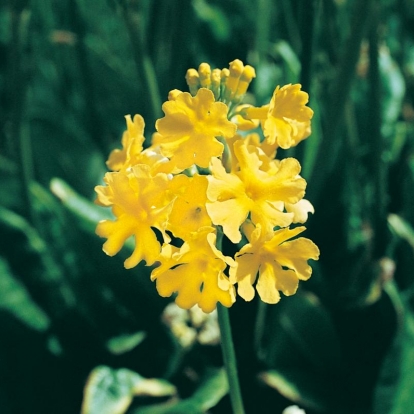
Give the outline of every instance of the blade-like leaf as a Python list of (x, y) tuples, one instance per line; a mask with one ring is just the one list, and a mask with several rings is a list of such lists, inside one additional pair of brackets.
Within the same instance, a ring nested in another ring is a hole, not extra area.
[(122, 354), (131, 350), (141, 343), (146, 337), (146, 333), (141, 331), (133, 334), (122, 335), (112, 338), (107, 342), (106, 346), (108, 350), (112, 353), (117, 355)]
[(29, 326), (39, 331), (46, 331), (50, 323), (49, 319), (42, 309), (32, 300), (25, 287), (13, 275), (6, 261), (0, 256), (0, 309), (5, 309), (11, 312), (15, 316)]
[(401, 329), (388, 353), (383, 364), (375, 393), (374, 402), (374, 414), (405, 414), (412, 411), (412, 407), (414, 384), (414, 377), (412, 374), (414, 370), (414, 313), (402, 300), (401, 303), (404, 307), (403, 324)]
[(132, 414), (181, 414), (185, 413), (198, 414), (206, 413), (209, 409), (215, 406), (228, 392), (228, 387), (227, 378), (224, 369), (217, 370), (211, 370), (203, 379), (199, 387), (191, 397), (184, 400), (180, 400), (170, 401), (166, 403), (148, 406), (134, 410)]
[(388, 218), (388, 222), (392, 230), (400, 237), (408, 242), (414, 250), (414, 230), (409, 223), (397, 214), (389, 214)]
[(284, 372), (277, 370), (270, 370), (265, 372), (261, 372), (258, 377), (264, 383), (277, 391), (286, 398), (301, 405), (317, 411), (322, 411), (327, 409), (324, 399), (319, 397), (318, 389), (322, 389), (324, 387), (324, 383), (313, 377), (305, 372), (295, 371), (293, 370)]
[(78, 217), (79, 223), (83, 229), (90, 232), (94, 232), (97, 223), (101, 220), (110, 218), (111, 216), (108, 209), (103, 208), (94, 204), (77, 193), (65, 182), (57, 177), (51, 180), (50, 186), (51, 190), (62, 202), (67, 209)]

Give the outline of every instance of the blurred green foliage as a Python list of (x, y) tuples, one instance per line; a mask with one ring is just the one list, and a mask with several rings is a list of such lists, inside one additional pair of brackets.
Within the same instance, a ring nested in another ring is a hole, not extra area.
[(107, 258), (101, 250), (102, 241), (94, 233), (95, 224), (108, 213), (93, 204), (93, 187), (102, 182), (108, 152), (119, 145), (125, 114), (143, 114), (148, 138), (154, 130), (154, 121), (162, 115), (161, 105), (172, 88), (185, 89), (184, 72), (204, 61), (221, 68), (237, 57), (257, 68), (257, 79), (252, 83), (250, 102), (265, 104), (277, 84), (300, 82), (310, 94), (310, 105), (315, 111), (312, 136), (304, 144), (284, 154), (300, 158), (308, 185), (308, 197), (317, 212), (309, 219), (307, 235), (319, 245), (322, 254), (310, 281), (302, 285), (298, 294), (270, 307), (239, 301), (230, 310), (243, 396), (248, 413), (279, 413), (289, 404), (298, 403), (310, 414), (399, 414), (412, 412), (414, 350), (414, 3), (408, 0), (296, 0), (292, 1), (204, 0), (11, 0), (0, 3), (0, 413), (72, 413), (81, 411), (85, 383), (84, 413), (97, 414), (111, 406), (114, 413), (227, 413), (230, 408), (219, 345), (183, 344), (171, 332), (160, 316), (169, 301), (158, 296), (143, 265), (125, 272), (121, 257)]

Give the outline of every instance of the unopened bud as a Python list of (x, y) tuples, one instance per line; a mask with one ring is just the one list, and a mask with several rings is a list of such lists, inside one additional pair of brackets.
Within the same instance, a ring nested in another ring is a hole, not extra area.
[(256, 75), (255, 70), (252, 66), (248, 65), (246, 65), (240, 77), (239, 81), (235, 95), (236, 97), (240, 97), (244, 95), (246, 92), (250, 83), (252, 80)]
[(188, 87), (189, 85), (190, 92), (193, 96), (196, 95), (200, 85), (199, 74), (196, 69), (188, 69), (186, 75), (186, 80)]
[(226, 89), (224, 99), (230, 102), (234, 96), (235, 96), (239, 82), (240, 77), (243, 72), (244, 66), (240, 60), (237, 59), (229, 63), (229, 76), (226, 83)]
[(211, 73), (211, 83), (210, 88), (214, 94), (216, 100), (219, 98), (220, 94), (221, 73), (221, 70), (219, 69), (214, 69)]
[(176, 99), (178, 95), (179, 95), (183, 92), (177, 89), (173, 89), (175, 90), (171, 90), (168, 95), (168, 100), (171, 101)]
[(209, 64), (205, 63), (201, 63), (198, 70), (199, 78), (201, 87), (209, 88), (211, 81), (211, 69)]

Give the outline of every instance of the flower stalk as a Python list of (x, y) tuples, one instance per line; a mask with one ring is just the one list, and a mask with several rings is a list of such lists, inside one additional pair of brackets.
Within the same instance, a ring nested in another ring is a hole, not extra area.
[(231, 402), (234, 414), (244, 414), (244, 409), (240, 386), (238, 378), (237, 365), (233, 341), (232, 337), (229, 313), (228, 309), (218, 303), (217, 309), (219, 326), (220, 328), (222, 353), (229, 386), (229, 390)]

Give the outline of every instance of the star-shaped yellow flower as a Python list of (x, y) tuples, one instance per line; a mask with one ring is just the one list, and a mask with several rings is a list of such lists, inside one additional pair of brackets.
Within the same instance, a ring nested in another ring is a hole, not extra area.
[(110, 256), (116, 255), (130, 236), (135, 236), (135, 248), (132, 254), (124, 263), (126, 268), (131, 268), (137, 265), (140, 261), (145, 260), (149, 266), (154, 263), (160, 253), (161, 247), (152, 228), (156, 228), (161, 231), (166, 241), (170, 240), (165, 233), (165, 225), (172, 206), (166, 196), (166, 192), (169, 180), (166, 174), (157, 174), (154, 178), (150, 172), (150, 167), (145, 165), (139, 165), (132, 168), (130, 172), (123, 172), (107, 173), (105, 177), (106, 186), (97, 186), (98, 203), (111, 207), (115, 216), (115, 221), (107, 220), (100, 221), (95, 232), (100, 236), (108, 239), (103, 246), (104, 252)]
[(299, 176), (300, 164), (296, 159), (290, 158), (285, 159), (280, 162), (276, 171), (263, 171), (261, 167), (263, 163), (260, 158), (259, 150), (255, 146), (247, 145), (243, 140), (239, 140), (234, 143), (234, 154), (239, 164), (239, 172), (227, 173), (218, 159), (213, 159), (211, 165), (212, 176), (208, 176), (209, 182), (207, 196), (210, 201), (206, 206), (208, 212), (214, 224), (222, 226), (225, 235), (234, 243), (238, 243), (241, 239), (240, 226), (247, 218), (249, 214), (253, 223), (260, 224), (266, 232), (272, 232), (275, 226), (285, 227), (291, 224), (293, 219), (293, 213), (287, 213), (283, 212), (284, 203), (297, 203), (305, 195), (306, 181)]
[(216, 137), (232, 137), (236, 131), (236, 125), (227, 120), (228, 107), (224, 103), (215, 101), (213, 92), (202, 87), (193, 98), (188, 92), (180, 93), (171, 100), (164, 103), (162, 108), (166, 116), (156, 121), (156, 128), (160, 135), (157, 140), (164, 155), (172, 160), (177, 167), (181, 169), (189, 168), (194, 164), (204, 168), (208, 167), (211, 158), (219, 156), (223, 153), (223, 144), (218, 141)]
[(298, 287), (299, 280), (306, 280), (310, 278), (313, 269), (307, 263), (308, 259), (319, 260), (319, 249), (311, 240), (301, 237), (293, 240), (289, 240), (304, 231), (305, 227), (298, 227), (294, 229), (281, 229), (275, 232), (270, 238), (264, 235), (260, 225), (255, 228), (250, 224), (244, 229), (249, 241), (236, 255), (237, 267), (230, 268), (230, 281), (238, 284), (237, 293), (247, 301), (252, 300), (255, 294), (254, 285), (258, 274), (258, 281), (256, 285), (256, 290), (263, 301), (270, 304), (277, 303), (280, 299), (279, 290), (288, 296), (294, 294)]
[(127, 130), (123, 133), (122, 142), (122, 149), (116, 149), (111, 152), (106, 165), (113, 171), (118, 171), (122, 169), (126, 169), (138, 163), (137, 160), (143, 148), (143, 143), (145, 139), (143, 134), (144, 132), (145, 122), (141, 115), (136, 114), (132, 120), (130, 115), (126, 115), (125, 117), (127, 125)]
[(281, 148), (286, 149), (296, 145), (311, 134), (311, 119), (313, 115), (312, 109), (306, 106), (309, 98), (307, 93), (301, 90), (301, 85), (297, 84), (293, 85), (289, 84), (282, 87), (277, 87), (270, 102), (268, 115), (264, 123), (264, 134), (269, 144), (273, 144), (276, 141)]
[(153, 270), (150, 280), (156, 280), (156, 286), (159, 294), (165, 298), (177, 291), (176, 304), (185, 309), (189, 309), (197, 304), (205, 313), (213, 312), (218, 302), (227, 307), (231, 306), (235, 300), (234, 288), (229, 281), (227, 276), (223, 273), (227, 265), (234, 266), (234, 261), (229, 257), (225, 256), (215, 247), (216, 235), (212, 227), (204, 227), (195, 232), (191, 233), (180, 249), (170, 245), (165, 245), (159, 258), (161, 265)]
[(286, 149), (296, 146), (299, 142), (308, 137), (311, 133), (311, 119), (313, 116), (313, 110), (306, 106), (309, 98), (307, 93), (301, 90), (301, 84), (289, 84), (282, 87), (276, 87), (269, 105), (266, 105), (260, 108), (249, 107), (241, 111), (243, 116), (248, 119), (261, 119), (263, 131), (269, 146), (277, 146)]

